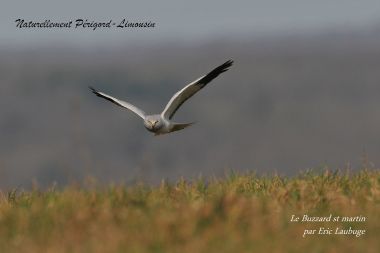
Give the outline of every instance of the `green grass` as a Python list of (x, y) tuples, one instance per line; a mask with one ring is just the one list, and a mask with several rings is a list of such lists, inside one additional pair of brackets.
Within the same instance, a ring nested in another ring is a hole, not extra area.
[[(182, 252), (369, 252), (380, 252), (380, 170), (363, 170), (355, 172), (326, 171), (319, 173), (307, 172), (291, 178), (275, 176), (259, 177), (254, 174), (242, 174), (232, 173), (223, 179), (201, 180), (190, 182), (183, 180), (171, 184), (164, 181), (158, 186), (150, 186), (142, 184), (127, 186), (116, 185), (83, 187), (72, 185), (59, 190), (35, 190), (27, 192), (13, 191), (0, 194), (0, 252)], [(337, 223), (329, 222), (314, 223), (290, 222), (292, 214), (300, 216), (307, 214), (311, 216), (355, 216), (362, 215), (368, 219), (364, 222)], [(312, 235), (302, 238), (304, 229), (332, 228), (341, 227), (366, 230), (366, 234), (359, 237), (351, 235)]]

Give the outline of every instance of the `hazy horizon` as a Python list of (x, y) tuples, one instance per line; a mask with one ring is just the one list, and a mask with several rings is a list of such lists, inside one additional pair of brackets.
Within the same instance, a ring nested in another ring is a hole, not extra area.
[[(89, 175), (105, 181), (137, 181), (157, 182), (164, 178), (174, 180), (180, 177), (219, 176), (232, 169), (240, 171), (254, 170), (261, 174), (277, 172), (286, 175), (295, 174), (304, 169), (325, 167), (358, 169), (363, 163), (363, 157), (376, 165), (380, 164), (378, 132), (380, 128), (380, 1), (319, 1), (311, 4), (300, 1), (289, 1), (285, 3), (247, 1), (239, 4), (219, 0), (218, 5), (197, 2), (161, 4), (155, 3), (147, 9), (146, 2), (135, 3), (118, 1), (76, 5), (71, 0), (54, 5), (50, 2), (23, 3), (9, 2), (0, 11), (0, 29), (2, 36), (0, 43), (0, 135), (0, 188), (29, 187), (33, 178), (45, 186), (54, 182), (64, 185), (71, 180), (80, 180)], [(150, 113), (160, 112), (175, 91), (229, 59), (236, 61), (233, 66), (181, 107), (175, 115), (175, 121), (187, 122), (196, 121), (196, 125), (177, 133), (155, 137), (145, 130), (141, 120), (134, 115), (94, 96), (88, 89), (90, 85), (107, 93), (135, 104)], [(151, 19), (160, 25), (153, 30), (99, 30), (65, 31), (16, 29), (14, 21), (18, 17), (37, 21), (41, 19), (63, 20), (84, 17), (98, 20), (130, 17), (140, 20)]]

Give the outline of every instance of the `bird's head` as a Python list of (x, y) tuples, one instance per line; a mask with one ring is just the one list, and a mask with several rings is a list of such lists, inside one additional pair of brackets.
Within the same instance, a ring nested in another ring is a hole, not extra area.
[(144, 121), (144, 126), (150, 131), (154, 132), (162, 127), (162, 123), (161, 119), (159, 115), (149, 115), (151, 116), (147, 116)]

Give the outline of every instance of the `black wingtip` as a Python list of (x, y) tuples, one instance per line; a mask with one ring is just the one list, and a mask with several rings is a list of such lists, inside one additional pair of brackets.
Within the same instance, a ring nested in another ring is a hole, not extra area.
[(99, 92), (94, 88), (92, 86), (88, 86), (88, 87), (92, 92), (98, 96), (99, 96)]
[(218, 67), (216, 69), (220, 72), (218, 73), (222, 73), (230, 69), (228, 68), (232, 66), (234, 61), (230, 59), (230, 60), (227, 61)]
[(199, 81), (200, 84), (205, 85), (222, 73), (227, 71), (229, 67), (231, 67), (233, 63), (233, 60), (230, 59), (221, 65), (217, 67), (206, 75), (206, 76)]
[(228, 70), (227, 68), (231, 67), (233, 65), (234, 61), (230, 59), (231, 60), (226, 61), (225, 63), (221, 65), (223, 68), (223, 69)]
[(230, 59), (224, 63), (227, 67), (229, 67), (233, 65), (234, 61), (231, 59)]

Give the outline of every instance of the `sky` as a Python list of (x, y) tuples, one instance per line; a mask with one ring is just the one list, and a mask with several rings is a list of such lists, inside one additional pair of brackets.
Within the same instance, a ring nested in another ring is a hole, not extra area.
[[(196, 0), (190, 1), (176, 1), (172, 0), (158, 1), (123, 1), (119, 0), (103, 1), (78, 1), (74, 0), (56, 1), (39, 0), (35, 1), (17, 1), (3, 0), (0, 12), (0, 25), (1, 37), (0, 46), (28, 46), (43, 45), (53, 43), (57, 44), (90, 46), (99, 45), (107, 45), (113, 43), (122, 43), (148, 41), (152, 42), (173, 41), (205, 41), (223, 37), (247, 36), (247, 37), (278, 34), (313, 32), (329, 29), (357, 29), (380, 24), (380, 0), (322, 0), (316, 1), (294, 0), (280, 1), (268, 0), (264, 1), (256, 0), (229, 1), (231, 0), (205, 1)], [(116, 24), (124, 18), (133, 21), (151, 21), (156, 23), (156, 27), (152, 29), (109, 29), (93, 31), (89, 29), (52, 30), (40, 29), (17, 29), (15, 21), (19, 18), (39, 22), (49, 19), (52, 21), (61, 22), (80, 18), (98, 22), (106, 22), (112, 19)]]
[[(156, 179), (203, 175), (221, 175), (226, 168), (264, 172), (296, 173), (299, 169), (316, 168), (326, 164), (333, 167), (360, 166), (362, 154), (368, 155), (370, 161), (379, 164), (378, 152), (380, 145), (377, 137), (380, 126), (379, 114), (380, 22), (380, 0), (261, 1), (257, 0), (245, 1), (106, 1), (3, 1), (0, 10), (0, 137), (0, 187), (29, 184), (32, 177), (39, 182), (67, 182), (71, 178), (77, 179), (89, 173), (105, 180), (145, 178)], [(230, 71), (213, 82), (213, 86), (206, 89), (186, 103), (178, 114), (178, 122), (199, 122), (187, 131), (154, 139), (132, 115), (101, 101), (88, 90), (88, 85), (136, 104), (148, 112), (161, 108), (174, 93), (186, 84), (230, 58), (236, 61)], [(15, 19), (38, 22), (66, 22), (80, 18), (98, 22), (119, 22), (124, 19), (134, 22), (156, 22), (155, 28), (133, 29), (21, 29), (16, 27)]]

